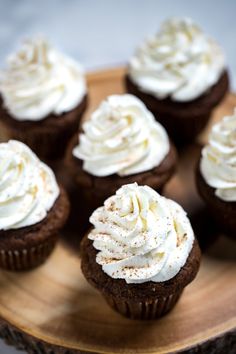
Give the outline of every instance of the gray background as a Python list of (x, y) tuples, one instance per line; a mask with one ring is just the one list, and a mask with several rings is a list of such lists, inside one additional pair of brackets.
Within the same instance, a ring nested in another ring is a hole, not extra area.
[[(132, 53), (134, 49), (148, 34), (156, 31), (161, 21), (171, 16), (190, 16), (201, 25), (204, 30), (217, 39), (225, 51), (229, 68), (231, 72), (232, 88), (236, 90), (236, 23), (235, 19), (236, 9), (236, 0), (230, 0), (197, 0), (160, 0), (67, 0), (0, 0), (0, 66), (4, 65), (5, 58), (17, 45), (22, 37), (38, 34), (44, 34), (49, 37), (52, 43), (81, 62), (87, 70), (91, 70), (124, 64)], [(22, 353), (4, 345), (0, 341), (0, 354), (11, 354)]]

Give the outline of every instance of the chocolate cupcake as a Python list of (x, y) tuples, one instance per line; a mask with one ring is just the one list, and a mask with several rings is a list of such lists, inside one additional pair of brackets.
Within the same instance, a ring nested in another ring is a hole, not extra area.
[(37, 156), (24, 144), (18, 141), (10, 140), (9, 142), (0, 144), (0, 252), (0, 267), (5, 269), (18, 271), (31, 269), (43, 263), (55, 246), (58, 236), (58, 232), (65, 224), (69, 211), (69, 204), (67, 196), (64, 190), (58, 186), (54, 175), (51, 169), (37, 158)]
[(50, 46), (47, 41), (41, 38), (36, 38), (31, 40), (27, 40), (19, 51), (15, 54), (9, 57), (8, 64), (8, 68), (1, 73), (0, 84), (1, 102), (0, 109), (1, 122), (7, 129), (9, 138), (20, 140), (32, 148), (40, 158), (48, 160), (62, 157), (65, 151), (67, 144), (73, 133), (78, 127), (79, 122), (85, 109), (87, 104), (86, 85), (84, 74), (80, 64), (62, 54)]
[(81, 196), (85, 197), (85, 202), (83, 208), (87, 207), (89, 214), (96, 208), (103, 203), (105, 199), (124, 184), (135, 182), (148, 185), (156, 190), (160, 190), (173, 174), (176, 166), (176, 151), (174, 146), (170, 142), (167, 134), (165, 130), (154, 118), (152, 114), (139, 99), (131, 95), (112, 95), (102, 102), (96, 111), (93, 112), (91, 119), (85, 122), (83, 126), (83, 133), (79, 133), (79, 142), (77, 136), (73, 138), (67, 152), (67, 164), (79, 188)]
[(87, 280), (102, 293), (110, 306), (120, 313), (131, 318), (147, 320), (157, 318), (164, 315), (173, 308), (184, 289), (195, 277), (198, 271), (200, 262), (200, 251), (190, 223), (182, 207), (173, 201), (161, 196), (148, 186), (139, 186), (136, 182), (122, 187), (113, 196), (106, 200), (103, 206), (94, 211), (89, 221), (95, 226), (84, 238), (81, 243), (82, 271)]
[(210, 118), (211, 112), (215, 106), (219, 104), (228, 90), (229, 84), (229, 80), (224, 57), (222, 50), (214, 40), (205, 35), (202, 31), (192, 20), (184, 18), (182, 19), (174, 18), (165, 22), (158, 33), (150, 38), (140, 47), (132, 58), (129, 63), (128, 72), (125, 78), (125, 84), (128, 92), (138, 96), (154, 114), (157, 120), (161, 122), (175, 142), (182, 144), (192, 141), (195, 137), (205, 126)]
[(208, 144), (203, 148), (201, 157), (197, 169), (196, 183), (199, 193), (206, 203), (216, 222), (222, 229), (222, 230), (236, 239), (236, 109), (232, 116), (225, 117), (219, 122), (214, 125), (211, 131)]

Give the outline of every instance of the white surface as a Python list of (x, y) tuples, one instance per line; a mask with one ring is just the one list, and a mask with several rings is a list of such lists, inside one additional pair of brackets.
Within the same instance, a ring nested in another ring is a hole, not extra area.
[(42, 0), (38, 1), (28, 0), (14, 1), (0, 0), (0, 63), (3, 63), (4, 57), (15, 48), (20, 38), (39, 33), (48, 35), (53, 43), (82, 62), (87, 69), (91, 69), (114, 65), (125, 62), (133, 52), (134, 48), (144, 39), (147, 34), (155, 32), (161, 21), (171, 16), (190, 16), (198, 23), (224, 47), (230, 68), (233, 74), (234, 88), (236, 88), (236, 62), (233, 57), (236, 50), (235, 32), (236, 28), (235, 16), (236, 8), (236, 0), (220, 0), (210, 1), (200, 0), (196, 1), (190, 0), (180, 0), (176, 1), (168, 0), (118, 0), (102, 0), (98, 1), (90, 0)]
[[(236, 43), (235, 39), (236, 27), (235, 15), (236, 11), (236, 0), (230, 0), (226, 1), (222, 0), (209, 1), (203, 0), (180, 0), (176, 1), (170, 0), (102, 0), (98, 1), (90, 0), (36, 0), (23, 0), (19, 1), (7, 0), (0, 0), (0, 64), (3, 65), (5, 56), (13, 50), (21, 37), (41, 33), (49, 36), (52, 42), (67, 53), (81, 61), (88, 70), (125, 63), (139, 42), (144, 39), (147, 34), (155, 32), (161, 21), (172, 15), (182, 16), (186, 15), (191, 17), (219, 42), (225, 50), (227, 61), (231, 70), (233, 90), (236, 90)], [(13, 354), (20, 353), (0, 343), (0, 354)]]

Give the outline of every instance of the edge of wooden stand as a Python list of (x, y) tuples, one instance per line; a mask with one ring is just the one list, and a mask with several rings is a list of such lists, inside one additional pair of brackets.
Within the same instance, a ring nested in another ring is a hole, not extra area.
[[(76, 349), (69, 349), (59, 345), (48, 343), (25, 332), (16, 328), (12, 325), (1, 319), (0, 322), (0, 337), (4, 340), (6, 344), (11, 345), (20, 350), (24, 350), (31, 354), (91, 354), (96, 352), (91, 351), (87, 351)], [(236, 327), (235, 329), (210, 339), (202, 342), (197, 345), (192, 346), (183, 350), (178, 351), (175, 353), (188, 354), (213, 353), (221, 353), (234, 354), (236, 345)]]

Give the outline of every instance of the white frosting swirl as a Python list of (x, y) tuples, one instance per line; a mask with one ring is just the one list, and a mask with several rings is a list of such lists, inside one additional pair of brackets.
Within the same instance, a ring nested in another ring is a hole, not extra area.
[(223, 72), (225, 65), (224, 55), (221, 49), (214, 40), (206, 36), (202, 31), (192, 20), (185, 18), (181, 19), (176, 18), (165, 21), (160, 30), (155, 36), (151, 37), (138, 49), (136, 53), (131, 59), (129, 65), (129, 74), (133, 81), (139, 86), (140, 90), (153, 95), (160, 99), (168, 97), (176, 101), (188, 101), (196, 99), (203, 94), (217, 82)]
[(107, 176), (116, 173), (120, 176), (129, 175), (146, 171), (151, 169), (159, 165), (168, 153), (170, 148), (167, 134), (163, 127), (157, 122), (152, 114), (139, 99), (134, 96), (126, 94), (127, 95), (112, 95), (102, 102), (96, 111), (92, 114), (91, 119), (85, 122), (83, 126), (84, 134), (80, 134), (79, 139), (79, 145), (74, 148), (73, 155), (83, 161), (83, 169), (93, 175), (98, 176)]
[(54, 174), (50, 168), (38, 159), (36, 155), (24, 144), (18, 141), (11, 140), (6, 143), (0, 143), (0, 230), (16, 229), (35, 224), (44, 219), (59, 195), (59, 189)]
[(232, 116), (224, 117), (221, 121), (214, 125), (210, 134), (208, 144), (203, 148), (200, 166), (201, 173), (207, 184), (215, 189), (215, 195), (225, 201), (232, 202), (236, 202), (236, 108)]
[(97, 263), (102, 266), (103, 271), (111, 277), (114, 278), (124, 279), (127, 283), (141, 283), (149, 281), (158, 282), (166, 281), (174, 277), (184, 265), (193, 246), (194, 236), (190, 222), (181, 206), (173, 201), (161, 196), (155, 191), (147, 186), (139, 186), (135, 183), (133, 184), (125, 185), (118, 190), (115, 195), (106, 200), (103, 206), (94, 211), (89, 221), (94, 225), (94, 229), (89, 233), (88, 238), (93, 240), (93, 246), (99, 251), (96, 258)]
[(86, 84), (83, 71), (79, 63), (64, 55), (57, 51), (48, 44), (47, 41), (41, 38), (34, 39), (25, 41), (20, 50), (8, 58), (8, 68), (1, 73), (0, 84), (0, 89), (4, 104), (11, 116), (20, 121), (30, 120), (31, 121), (36, 121), (44, 119), (50, 114), (59, 115), (75, 108), (82, 100), (86, 92)]

